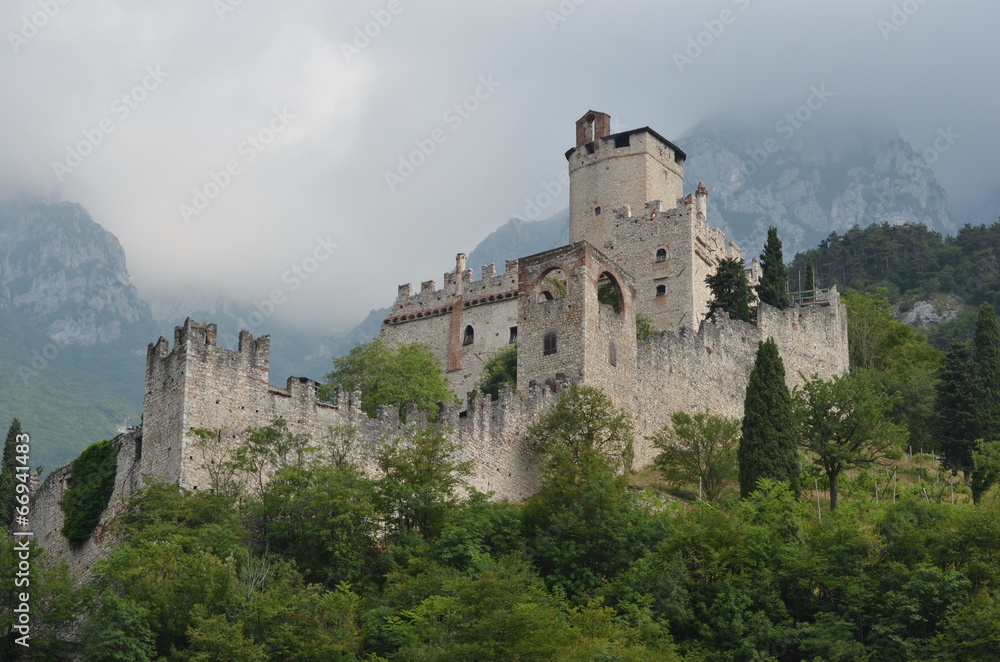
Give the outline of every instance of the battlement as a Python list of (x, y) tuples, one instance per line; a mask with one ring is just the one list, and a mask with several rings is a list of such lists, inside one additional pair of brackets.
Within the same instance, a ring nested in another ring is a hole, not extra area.
[(480, 270), (481, 278), (475, 281), (473, 269), (466, 269), (461, 272), (461, 288), (458, 287), (458, 279), (454, 271), (444, 275), (445, 286), (438, 289), (434, 280), (422, 281), (419, 293), (414, 294), (412, 283), (399, 286), (397, 299), (383, 324), (390, 325), (447, 314), (453, 310), (456, 297), (461, 296), (463, 308), (467, 308), (516, 298), (518, 278), (518, 260), (507, 260), (505, 273), (499, 275), (495, 264), (483, 265)]
[(244, 363), (264, 372), (265, 381), (269, 365), (270, 338), (267, 334), (256, 339), (246, 330), (240, 331), (237, 351), (222, 349), (217, 346), (218, 333), (216, 324), (212, 323), (203, 326), (193, 321), (192, 317), (187, 317), (182, 325), (174, 327), (174, 345), (172, 351), (168, 341), (162, 336), (154, 343), (150, 343), (147, 348), (147, 373), (157, 361), (162, 362), (169, 357), (189, 355), (224, 357), (239, 363)]
[[(210, 480), (205, 467), (206, 460), (192, 430), (201, 428), (225, 431), (220, 442), (228, 446), (240, 439), (247, 428), (269, 425), (276, 417), (284, 419), (293, 433), (306, 434), (319, 443), (333, 426), (350, 426), (359, 430), (359, 456), (353, 459), (368, 471), (376, 471), (370, 452), (386, 440), (401, 435), (408, 428), (426, 426), (429, 417), (410, 406), (401, 418), (397, 407), (381, 407), (373, 418), (361, 410), (362, 394), (335, 387), (329, 402), (318, 399), (319, 383), (303, 377), (289, 377), (283, 386), (271, 385), (254, 366), (266, 359), (267, 346), (243, 330), (239, 351), (221, 349), (210, 343), (216, 331), (215, 324), (202, 326), (188, 319), (177, 331), (172, 352), (163, 338), (150, 345), (144, 413), (145, 450), (136, 458), (143, 476), (160, 476), (190, 489), (206, 489)], [(459, 458), (473, 461), (478, 469), (472, 485), (514, 499), (524, 499), (534, 491), (534, 453), (525, 445), (524, 432), (531, 423), (557, 396), (549, 390), (532, 386), (523, 396), (505, 387), (496, 402), (474, 391), (461, 405), (442, 405), (434, 419), (448, 429), (448, 435), (460, 447)]]

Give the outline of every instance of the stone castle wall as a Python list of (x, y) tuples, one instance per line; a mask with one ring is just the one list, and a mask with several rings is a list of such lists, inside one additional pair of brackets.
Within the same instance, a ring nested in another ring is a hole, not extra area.
[[(210, 477), (204, 466), (242, 440), (245, 428), (265, 426), (280, 416), (292, 432), (309, 435), (314, 443), (321, 443), (332, 426), (352, 426), (359, 431), (354, 461), (375, 476), (374, 455), (385, 441), (427, 423), (426, 416), (410, 410), (402, 423), (395, 407), (383, 407), (374, 419), (360, 410), (360, 393), (336, 392), (333, 402), (320, 402), (316, 396), (317, 382), (291, 376), (283, 388), (268, 384), (268, 337), (255, 338), (243, 330), (237, 350), (217, 347), (215, 325), (200, 326), (189, 319), (176, 330), (173, 346), (162, 338), (149, 346), (143, 428), (122, 435), (115, 491), (93, 539), (72, 552), (60, 532), (63, 521), (61, 499), (72, 478), (70, 465), (52, 472), (33, 497), (32, 523), (39, 545), (68, 560), (75, 577), (82, 577), (115, 542), (108, 538), (108, 521), (123, 509), (127, 499), (146, 478), (162, 478), (191, 490), (210, 489)], [(645, 438), (664, 425), (675, 411), (703, 411), (741, 417), (746, 384), (760, 339), (774, 336), (784, 361), (790, 387), (802, 382), (800, 374), (829, 376), (847, 372), (846, 313), (834, 289), (828, 305), (794, 307), (782, 312), (761, 305), (758, 326), (728, 319), (702, 323), (697, 333), (689, 328), (659, 334), (630, 345), (626, 336), (635, 337), (631, 314), (621, 314), (592, 300), (597, 309), (578, 338), (565, 334), (558, 354), (567, 360), (563, 368), (530, 364), (527, 352), (519, 369), (600, 386), (636, 419), (636, 466), (648, 464), (656, 454)], [(557, 399), (562, 380), (547, 384), (537, 381), (529, 386), (520, 380), (518, 392), (504, 387), (497, 402), (479, 394), (459, 406), (443, 407), (438, 418), (459, 450), (457, 459), (472, 462), (471, 486), (514, 501), (525, 500), (538, 489), (537, 457), (526, 438), (526, 429)], [(528, 260), (523, 285), (555, 259), (583, 277), (575, 286), (590, 297), (597, 284), (593, 276), (608, 266), (592, 246), (560, 248), (534, 268)], [(588, 307), (571, 296), (528, 307), (539, 315), (525, 330), (546, 328), (543, 317), (554, 314), (559, 324)], [(195, 428), (220, 430), (222, 438), (206, 451), (196, 443)], [(609, 337), (619, 343), (616, 367), (612, 365), (606, 349)], [(528, 332), (524, 347), (543, 342)], [(628, 286), (629, 276), (619, 271), (614, 273)], [(573, 248), (579, 264), (572, 267)]]
[[(457, 278), (455, 272), (445, 274), (445, 286), (438, 290), (434, 281), (423, 281), (420, 293), (414, 294), (411, 283), (400, 286), (397, 299), (383, 325), (380, 337), (393, 344), (420, 342), (428, 344), (445, 367), (450, 388), (462, 397), (475, 388), (482, 375), (482, 367), (495, 351), (509, 344), (517, 332), (518, 261), (508, 260), (505, 274), (497, 274), (493, 264), (482, 267), (480, 280), (473, 280), (473, 270), (464, 268), (464, 261), (456, 267), (462, 278)], [(471, 343), (468, 335), (471, 326)]]
[[(245, 428), (266, 426), (276, 418), (284, 419), (293, 433), (309, 435), (314, 442), (322, 442), (332, 426), (351, 426), (359, 430), (357, 463), (374, 473), (372, 455), (386, 439), (401, 436), (407, 426), (424, 426), (427, 420), (416, 412), (407, 412), (407, 423), (401, 423), (395, 407), (382, 407), (375, 419), (360, 410), (360, 393), (336, 392), (333, 403), (317, 400), (317, 382), (303, 378), (289, 377), (285, 387), (270, 386), (260, 351), (267, 343), (268, 337), (256, 339), (243, 331), (240, 348), (231, 351), (214, 345), (215, 325), (201, 327), (189, 319), (177, 330), (175, 346), (169, 352), (166, 339), (150, 346), (146, 403), (144, 409), (144, 452), (141, 463), (141, 474), (161, 476), (193, 490), (210, 488), (210, 478), (203, 466), (211, 460), (197, 443), (193, 429), (223, 430), (223, 444), (238, 443)], [(552, 399), (552, 395), (535, 388), (522, 397), (508, 392), (497, 402), (475, 398), (461, 406), (444, 407), (438, 419), (452, 429), (449, 435), (460, 447), (459, 459), (472, 461), (476, 471), (469, 483), (478, 489), (495, 491), (498, 497), (520, 500), (531, 494), (534, 456), (523, 443), (523, 430)], [(183, 379), (183, 391), (174, 386)]]
[(742, 418), (747, 381), (755, 361), (758, 343), (769, 337), (775, 340), (785, 367), (786, 381), (790, 389), (815, 375), (825, 378), (846, 374), (848, 367), (846, 310), (836, 291), (832, 289), (828, 305), (794, 306), (781, 312), (765, 304), (759, 305), (757, 325), (726, 318), (715, 322), (703, 321), (697, 332), (689, 328), (652, 335), (638, 345), (636, 398), (641, 404), (637, 421), (637, 463), (643, 464), (651, 462), (656, 452), (645, 439), (666, 424), (674, 412), (684, 411), (692, 414), (707, 411), (714, 414)]
[(30, 512), (30, 530), (35, 533), (34, 541), (53, 557), (65, 560), (73, 577), (78, 579), (86, 576), (95, 563), (106, 555), (118, 542), (110, 528), (110, 521), (125, 510), (128, 499), (141, 484), (139, 468), (142, 449), (142, 429), (131, 429), (118, 437), (120, 446), (117, 458), (117, 469), (115, 485), (109, 503), (91, 537), (75, 550), (71, 549), (61, 532), (65, 519), (61, 504), (63, 495), (72, 483), (72, 465), (68, 465), (51, 472), (33, 496)]

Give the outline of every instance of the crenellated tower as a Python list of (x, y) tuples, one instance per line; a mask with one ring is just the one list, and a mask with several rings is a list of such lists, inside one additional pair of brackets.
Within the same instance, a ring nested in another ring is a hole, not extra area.
[(576, 122), (576, 146), (566, 153), (570, 177), (570, 241), (589, 243), (633, 274), (636, 291), (636, 311), (649, 318), (657, 330), (672, 330), (682, 327), (697, 328), (707, 309), (709, 290), (704, 280), (725, 257), (739, 257), (739, 248), (707, 223), (708, 190), (701, 182), (693, 194), (683, 196), (685, 152), (648, 127), (610, 134), (610, 116), (604, 113), (590, 111)]

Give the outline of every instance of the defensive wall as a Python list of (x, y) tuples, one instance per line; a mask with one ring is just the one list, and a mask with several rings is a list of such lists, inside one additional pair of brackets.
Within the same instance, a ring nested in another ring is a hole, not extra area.
[[(538, 489), (537, 459), (526, 438), (526, 429), (556, 400), (565, 380), (604, 386), (619, 406), (631, 412), (637, 421), (636, 459), (639, 466), (649, 463), (656, 453), (644, 438), (666, 423), (674, 411), (703, 411), (741, 417), (746, 384), (760, 339), (774, 337), (784, 360), (789, 386), (801, 383), (800, 373), (806, 376), (842, 374), (847, 370), (846, 314), (834, 289), (825, 305), (795, 306), (782, 312), (761, 305), (757, 325), (726, 319), (702, 323), (697, 332), (689, 328), (657, 334), (635, 344), (629, 308), (618, 312), (596, 301), (596, 279), (609, 268), (627, 286), (631, 279), (587, 244), (558, 249), (525, 262), (522, 287), (529, 287), (551, 264), (562, 264), (584, 286), (570, 288), (564, 298), (532, 304), (533, 313), (556, 324), (576, 306), (594, 324), (574, 338), (571, 333), (560, 336), (569, 362), (564, 368), (523, 366), (525, 373), (556, 374), (557, 380), (521, 380), (517, 391), (504, 387), (496, 401), (477, 394), (459, 406), (443, 406), (437, 418), (458, 448), (457, 459), (473, 463), (472, 487), (515, 501), (526, 499)], [(148, 346), (143, 427), (122, 434), (114, 494), (92, 539), (73, 552), (62, 536), (62, 496), (72, 481), (71, 465), (52, 471), (33, 497), (32, 524), (38, 544), (68, 561), (75, 576), (82, 576), (109, 549), (108, 524), (143, 481), (156, 476), (190, 490), (209, 489), (211, 482), (206, 466), (226, 454), (249, 427), (262, 427), (281, 417), (293, 433), (309, 435), (314, 443), (322, 443), (331, 426), (352, 426), (359, 431), (353, 461), (375, 475), (374, 456), (385, 440), (402, 436), (407, 428), (426, 425), (426, 416), (410, 409), (402, 422), (395, 407), (382, 407), (373, 419), (360, 409), (360, 393), (336, 390), (332, 403), (318, 400), (316, 381), (291, 376), (283, 387), (268, 384), (269, 336), (257, 338), (242, 330), (236, 350), (216, 346), (216, 325), (198, 325), (189, 318), (176, 329), (172, 346), (164, 337)], [(221, 438), (200, 447), (194, 430), (200, 428), (221, 431)], [(618, 366), (612, 366), (607, 353), (608, 337), (621, 342)], [(547, 325), (541, 321), (528, 327), (544, 329)], [(574, 373), (570, 364), (585, 367)]]

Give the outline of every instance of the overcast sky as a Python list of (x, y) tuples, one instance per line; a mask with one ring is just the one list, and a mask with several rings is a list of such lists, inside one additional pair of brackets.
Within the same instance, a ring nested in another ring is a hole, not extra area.
[[(2, 7), (0, 189), (83, 203), (97, 222), (120, 237), (139, 293), (148, 297), (185, 291), (262, 299), (278, 290), (277, 318), (337, 330), (351, 327), (371, 309), (392, 303), (399, 283), (437, 279), (497, 226), (526, 209), (565, 168), (575, 120), (591, 108), (612, 114), (617, 130), (649, 125), (668, 138), (677, 138), (701, 119), (726, 112), (771, 124), (806, 101), (815, 86), (833, 93), (821, 112), (831, 117), (891, 121), (919, 151), (931, 146), (941, 130), (958, 136), (932, 167), (951, 196), (986, 196), (997, 184), (1000, 5), (964, 0), (842, 0), (836, 3), (795, 0), (716, 0), (701, 2), (618, 0), (507, 0), (503, 2), (234, 0), (129, 1), (121, 0), (7, 0)], [(560, 191), (544, 216), (567, 206), (568, 191)]]

